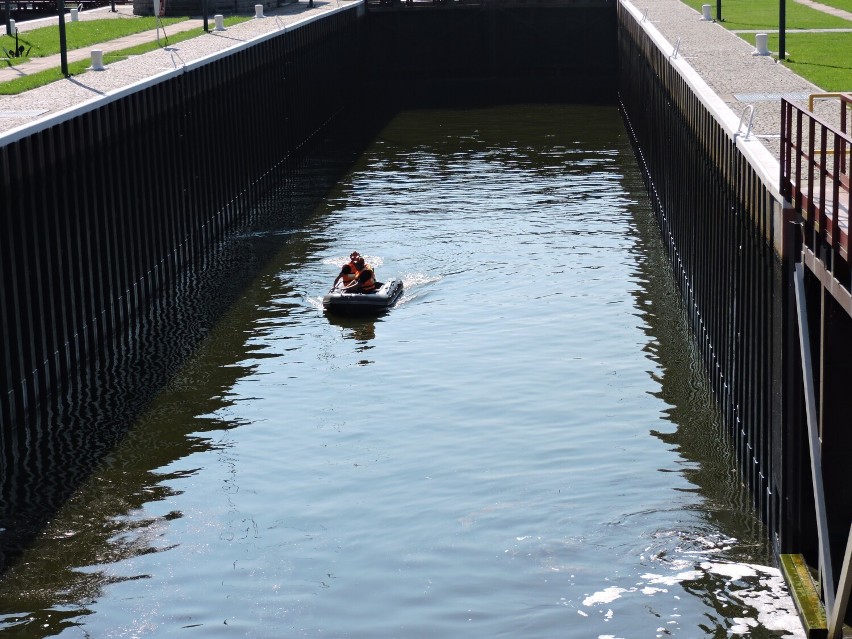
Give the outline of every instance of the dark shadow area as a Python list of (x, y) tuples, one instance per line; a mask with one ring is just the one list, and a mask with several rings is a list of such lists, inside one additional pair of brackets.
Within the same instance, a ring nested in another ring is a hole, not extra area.
[(370, 92), (381, 104), (396, 104), (403, 108), (463, 106), (477, 107), (495, 103), (570, 103), (614, 104), (616, 100), (616, 75), (618, 56), (615, 6), (604, 3), (572, 7), (552, 5), (534, 10), (528, 7), (496, 3), (482, 6), (427, 10), (370, 11), (367, 23), (366, 79)]

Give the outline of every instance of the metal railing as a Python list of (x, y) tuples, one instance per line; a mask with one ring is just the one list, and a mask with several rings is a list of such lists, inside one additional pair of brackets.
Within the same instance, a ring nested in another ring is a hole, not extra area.
[[(782, 99), (781, 178), (781, 194), (803, 218), (805, 243), (817, 254), (822, 249), (829, 249), (832, 255), (841, 259), (844, 265), (827, 264), (831, 271), (838, 272), (837, 266), (844, 266), (847, 273), (850, 259), (849, 215), (850, 207), (850, 165), (852, 161), (852, 137), (847, 130), (849, 126), (847, 111), (852, 102), (849, 96), (840, 95), (841, 107), (840, 130), (820, 117)], [(852, 281), (847, 275), (841, 283), (849, 290), (852, 286)]]

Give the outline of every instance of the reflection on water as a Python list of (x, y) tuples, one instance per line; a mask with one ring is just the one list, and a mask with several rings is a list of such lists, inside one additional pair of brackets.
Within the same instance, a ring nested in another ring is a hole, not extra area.
[[(749, 509), (686, 330), (635, 165), (615, 110), (574, 107), (514, 107), (479, 111), (403, 113), (383, 132), (321, 204), (287, 232), (266, 235), (275, 249), (181, 368), (0, 582), (0, 628), (19, 636), (122, 637), (186, 635), (272, 637), (768, 637), (801, 636), (761, 527)], [(373, 319), (326, 316), (319, 301), (353, 246), (381, 262), (381, 277), (403, 277), (406, 294), (391, 312)], [(297, 197), (283, 190), (266, 205), (288, 211)]]
[[(86, 479), (99, 462), (125, 437), (127, 431), (152, 398), (154, 389), (162, 387), (174, 376), (186, 359), (206, 337), (217, 315), (223, 312), (269, 254), (272, 247), (268, 241), (250, 241), (237, 237), (217, 248), (198, 277), (185, 276), (176, 287), (152, 302), (152, 312), (132, 326), (131, 334), (115, 340), (111, 350), (101, 351), (69, 380), (67, 386), (24, 422), (4, 429), (0, 483), (0, 575), (13, 564), (23, 548)], [(230, 385), (241, 372), (235, 368), (223, 384)]]
[[(283, 241), (288, 242), (289, 256), (294, 268), (303, 262), (305, 246), (300, 229), (308, 215), (365, 144), (381, 115), (360, 118), (361, 127), (327, 139), (318, 156), (299, 159), (297, 181), (281, 185), (269, 200), (248, 213), (242, 225), (227, 238), (213, 245), (194, 268), (178, 274), (175, 285), (153, 299), (143, 317), (130, 317), (128, 331), (114, 340), (110, 347), (98, 350), (39, 411), (34, 411), (24, 423), (3, 426), (0, 433), (0, 577), (7, 571), (78, 487), (89, 478), (99, 462), (120, 443), (157, 392), (180, 372), (191, 377), (198, 373), (180, 368), (208, 335), (213, 325), (279, 250)], [(183, 435), (197, 428), (199, 420), (188, 416), (167, 440), (181, 443), (173, 450), (176, 459), (192, 452), (198, 441), (187, 443)], [(230, 362), (214, 375), (222, 378), (222, 388), (228, 388), (249, 369)], [(237, 333), (233, 336), (247, 354), (254, 351)], [(208, 398), (210, 414), (218, 405), (219, 395)], [(165, 463), (165, 459), (148, 457), (150, 464)]]
[(351, 316), (332, 313), (327, 313), (326, 316), (331, 325), (339, 327), (344, 338), (353, 339), (359, 342), (359, 348), (361, 351), (368, 350), (370, 346), (368, 342), (376, 338), (376, 321), (382, 321), (372, 314), (372, 316), (363, 314)]

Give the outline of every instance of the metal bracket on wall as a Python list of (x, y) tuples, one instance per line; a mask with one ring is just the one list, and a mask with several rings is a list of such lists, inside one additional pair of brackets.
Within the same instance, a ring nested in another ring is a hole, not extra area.
[(678, 37), (672, 53), (670, 57), (671, 58), (676, 59), (678, 55), (679, 49), (681, 43), (681, 39), (682, 38)]

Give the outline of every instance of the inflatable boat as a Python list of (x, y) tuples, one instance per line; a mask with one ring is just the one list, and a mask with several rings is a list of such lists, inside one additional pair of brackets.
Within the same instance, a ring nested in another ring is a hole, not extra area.
[(338, 289), (332, 289), (323, 298), (323, 306), (327, 311), (352, 313), (357, 312), (376, 312), (389, 309), (403, 293), (403, 284), (401, 280), (395, 278), (383, 283), (377, 283), (377, 289), (372, 293), (348, 293)]

